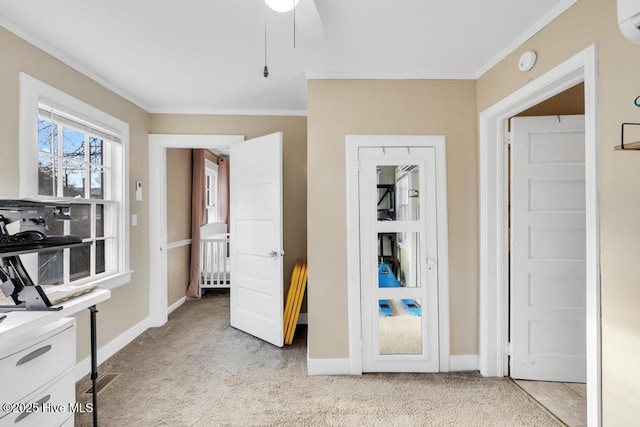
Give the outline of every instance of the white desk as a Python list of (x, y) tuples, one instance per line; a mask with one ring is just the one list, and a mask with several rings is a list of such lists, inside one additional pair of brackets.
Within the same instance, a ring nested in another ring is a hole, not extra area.
[(0, 343), (12, 340), (26, 334), (38, 328), (74, 314), (84, 309), (89, 309), (91, 312), (90, 318), (91, 326), (91, 374), (93, 393), (93, 424), (97, 427), (97, 376), (98, 378), (97, 367), (96, 310), (95, 305), (110, 298), (111, 294), (109, 290), (103, 290), (99, 289), (87, 294), (62, 303), (63, 309), (55, 311), (20, 311), (8, 312), (6, 317), (0, 324)]
[(29, 331), (60, 319), (69, 316), (106, 300), (109, 299), (111, 294), (109, 290), (98, 289), (84, 295), (70, 300), (62, 304), (63, 309), (56, 311), (17, 311), (5, 313), (7, 316), (0, 324), (0, 341), (9, 340), (24, 334)]

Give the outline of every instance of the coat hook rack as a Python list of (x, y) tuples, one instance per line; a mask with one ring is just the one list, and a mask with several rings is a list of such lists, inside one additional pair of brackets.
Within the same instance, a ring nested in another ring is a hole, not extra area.
[(640, 123), (622, 123), (621, 128), (621, 144), (613, 148), (616, 150), (640, 150), (640, 141), (631, 142), (625, 143), (625, 126), (640, 126)]

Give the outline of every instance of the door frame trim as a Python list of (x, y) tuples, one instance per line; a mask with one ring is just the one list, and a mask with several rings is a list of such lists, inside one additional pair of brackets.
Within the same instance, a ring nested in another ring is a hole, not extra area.
[(508, 339), (508, 246), (507, 219), (507, 182), (508, 178), (506, 152), (503, 142), (506, 136), (507, 119), (581, 82), (585, 84), (585, 148), (587, 276), (586, 304), (587, 318), (587, 413), (589, 425), (601, 426), (601, 339), (600, 298), (600, 253), (597, 154), (597, 48), (594, 44), (522, 87), (479, 114), (480, 198), (480, 341), (479, 362), (481, 375), (502, 377), (508, 374), (508, 368), (506, 351)]
[(448, 372), (450, 368), (449, 272), (447, 196), (446, 137), (442, 135), (346, 135), (346, 193), (347, 231), (348, 332), (350, 373), (354, 375), (362, 374), (362, 344), (360, 277), (360, 223), (358, 195), (359, 191), (359, 172), (358, 149), (362, 147), (433, 147), (435, 151), (436, 173), (436, 183), (438, 250), (438, 290), (439, 318), (438, 322), (439, 338), (439, 372)]
[(167, 218), (166, 152), (168, 148), (225, 148), (238, 142), (244, 141), (244, 135), (191, 135), (169, 134), (148, 134), (149, 169), (149, 262), (149, 318), (151, 327), (160, 327), (166, 323), (168, 318), (167, 293)]

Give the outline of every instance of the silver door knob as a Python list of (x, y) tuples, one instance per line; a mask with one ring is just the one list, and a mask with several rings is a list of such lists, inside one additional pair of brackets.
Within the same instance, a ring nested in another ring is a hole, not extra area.
[(276, 259), (280, 256), (284, 256), (284, 251), (274, 251), (276, 250), (269, 252), (269, 257), (275, 259)]

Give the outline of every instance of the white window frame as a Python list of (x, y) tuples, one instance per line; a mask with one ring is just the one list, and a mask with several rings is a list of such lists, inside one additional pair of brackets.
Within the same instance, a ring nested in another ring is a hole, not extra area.
[[(132, 273), (129, 266), (129, 227), (128, 223), (129, 213), (129, 124), (114, 117), (21, 71), (19, 76), (20, 84), (20, 127), (19, 140), (20, 184), (19, 195), (23, 198), (50, 200), (50, 196), (38, 197), (38, 130), (39, 106), (43, 103), (70, 114), (79, 120), (96, 125), (119, 137), (121, 146), (119, 153), (113, 160), (112, 176), (120, 178), (113, 181), (112, 192), (113, 199), (118, 201), (120, 205), (117, 216), (115, 235), (118, 247), (116, 259), (112, 260), (115, 270), (112, 274), (103, 274), (74, 282), (69, 285), (100, 284), (103, 288), (112, 289), (130, 282)], [(27, 268), (35, 263), (26, 262)], [(31, 277), (38, 277), (33, 273)]]
[[(213, 194), (205, 194), (205, 198), (206, 218), (208, 223), (216, 222), (218, 219), (218, 172), (219, 168), (218, 165), (209, 160), (205, 159), (205, 192)], [(215, 184), (212, 189), (207, 188), (206, 179), (209, 176), (215, 176)], [(210, 215), (210, 211), (214, 211), (213, 217), (213, 221)], [(212, 199), (215, 203), (207, 203), (207, 200), (211, 201)]]

